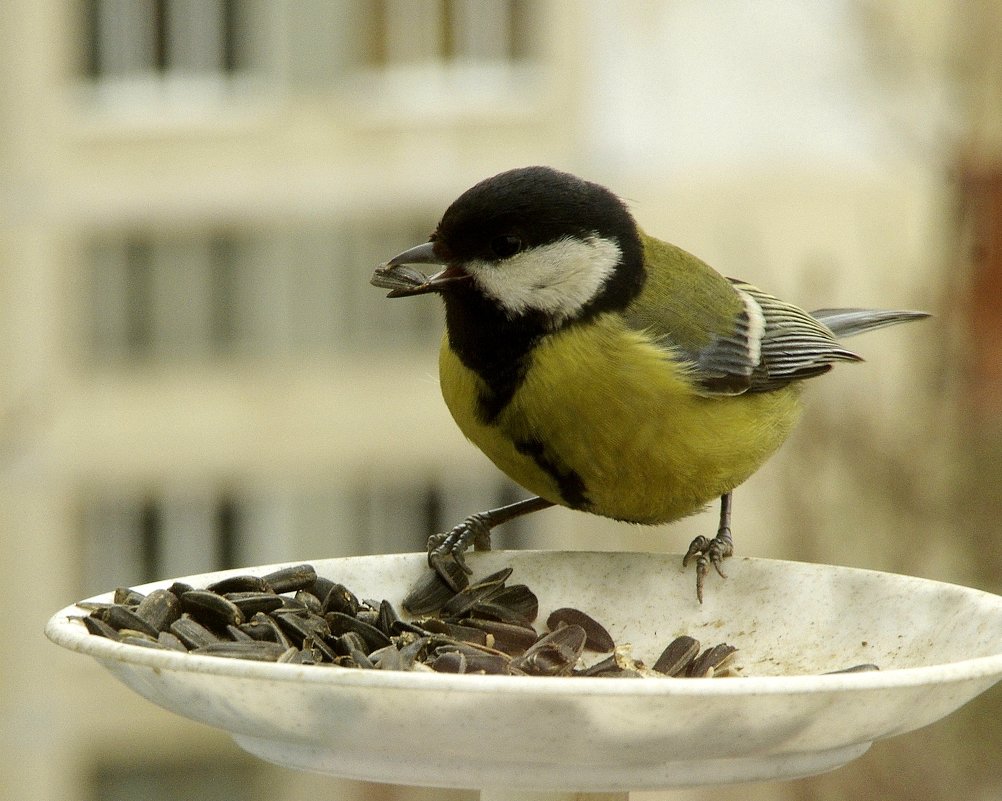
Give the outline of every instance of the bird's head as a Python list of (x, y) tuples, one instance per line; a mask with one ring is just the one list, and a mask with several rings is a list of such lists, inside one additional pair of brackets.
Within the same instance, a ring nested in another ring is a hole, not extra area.
[[(638, 228), (623, 202), (604, 187), (547, 167), (527, 167), (504, 172), (477, 184), (458, 197), (446, 211), (429, 241), (395, 256), (377, 269), (372, 283), (393, 289), (388, 296), (397, 297), (439, 292), (448, 304), (475, 294), (514, 321), (527, 315), (546, 320), (552, 329), (598, 312), (623, 308), (640, 292), (644, 279), (642, 248)], [(440, 265), (442, 270), (424, 281), (408, 265)]]

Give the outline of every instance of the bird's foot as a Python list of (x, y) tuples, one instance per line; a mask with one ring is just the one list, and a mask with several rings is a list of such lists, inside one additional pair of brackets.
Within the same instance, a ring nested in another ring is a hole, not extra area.
[(447, 560), (451, 558), (467, 575), (473, 571), (467, 566), (464, 555), (471, 545), (478, 551), (485, 551), (491, 549), (490, 536), (491, 528), (488, 523), (488, 513), (478, 513), (470, 516), (461, 523), (452, 528), (448, 533), (431, 535), (428, 540), (428, 564), (450, 588), (457, 592), (461, 590), (447, 568)]
[(691, 543), (683, 559), (683, 567), (686, 567), (692, 558), (696, 556), (696, 593), (699, 603), (703, 603), (703, 591), (704, 581), (711, 564), (721, 577), (726, 579), (726, 575), (723, 571), (721, 565), (723, 559), (729, 557), (733, 554), (733, 542), (730, 529), (726, 527), (721, 527), (713, 539), (709, 539), (704, 536), (697, 536)]

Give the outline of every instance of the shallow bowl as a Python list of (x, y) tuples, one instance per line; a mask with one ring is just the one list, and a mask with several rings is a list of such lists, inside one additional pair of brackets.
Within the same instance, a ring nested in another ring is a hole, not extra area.
[[(705, 604), (695, 602), (692, 572), (682, 570), (678, 554), (497, 551), (469, 554), (475, 578), (509, 565), (515, 569), (509, 583), (527, 583), (539, 596), (541, 621), (557, 607), (574, 606), (602, 621), (617, 643), (631, 643), (633, 655), (651, 665), (670, 640), (685, 633), (708, 645), (724, 642), (736, 646), (740, 677), (696, 679), (556, 678), (356, 670), (334, 667), (253, 662), (137, 647), (90, 635), (75, 617), (84, 613), (72, 605), (51, 617), (45, 632), (56, 644), (94, 657), (129, 687), (165, 709), (228, 731), (243, 749), (277, 764), (364, 780), (426, 786), (606, 792), (796, 777), (831, 770), (863, 754), (874, 740), (907, 732), (940, 719), (1002, 679), (1002, 597), (963, 587), (910, 577), (842, 567), (746, 558), (727, 560), (728, 580), (708, 577)], [(314, 560), (318, 574), (342, 582), (362, 598), (387, 599), (397, 605), (427, 567), (424, 553)], [(278, 564), (180, 578), (198, 588), (229, 574), (271, 572)], [(877, 664), (879, 672), (823, 674), (862, 663)], [(170, 579), (139, 587), (142, 592), (172, 584)]]

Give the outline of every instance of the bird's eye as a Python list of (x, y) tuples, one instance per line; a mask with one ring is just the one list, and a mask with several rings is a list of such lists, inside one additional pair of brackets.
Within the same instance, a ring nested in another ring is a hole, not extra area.
[(522, 241), (519, 237), (512, 235), (500, 235), (491, 240), (490, 245), (491, 251), (499, 258), (507, 258), (516, 254), (522, 250)]

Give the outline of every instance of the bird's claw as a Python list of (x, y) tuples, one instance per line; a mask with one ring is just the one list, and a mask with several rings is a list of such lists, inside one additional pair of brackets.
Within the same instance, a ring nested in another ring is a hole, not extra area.
[(722, 569), (722, 560), (733, 555), (733, 541), (729, 528), (721, 528), (712, 540), (700, 535), (694, 538), (683, 558), (683, 567), (687, 567), (691, 558), (696, 557), (696, 592), (699, 603), (703, 603), (703, 588), (705, 579), (711, 564), (722, 579), (727, 579), (726, 575)]
[(468, 576), (473, 570), (466, 565), (465, 554), (471, 544), (476, 551), (490, 550), (490, 528), (482, 514), (473, 514), (445, 534), (436, 534), (429, 537), (427, 545), (429, 567), (435, 571), (450, 588), (459, 593), (461, 589), (446, 568), (447, 559), (451, 558)]

